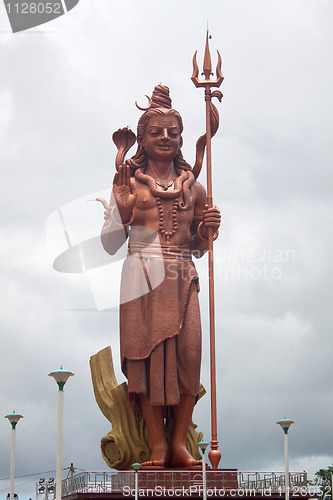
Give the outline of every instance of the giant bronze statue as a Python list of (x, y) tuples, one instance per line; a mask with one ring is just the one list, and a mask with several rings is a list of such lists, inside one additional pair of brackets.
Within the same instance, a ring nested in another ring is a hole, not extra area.
[[(199, 392), (200, 363), (201, 359), (201, 331), (198, 298), (198, 277), (191, 255), (202, 256), (208, 248), (208, 226), (216, 232), (220, 223), (220, 213), (215, 207), (207, 208), (205, 189), (195, 178), (190, 167), (181, 154), (183, 124), (180, 114), (172, 108), (168, 87), (159, 85), (154, 89), (149, 109), (140, 117), (137, 134), (138, 149), (136, 154), (119, 167), (115, 176), (111, 203), (105, 213), (105, 221), (102, 231), (102, 244), (107, 252), (114, 254), (128, 237), (128, 253), (132, 258), (125, 261), (123, 270), (120, 312), (120, 336), (122, 369), (128, 380), (128, 395), (133, 408), (142, 413), (148, 432), (151, 457), (144, 465), (154, 466), (186, 467), (200, 464), (186, 451), (186, 440), (194, 405)], [(169, 415), (172, 420), (173, 426), (170, 456), (165, 436), (164, 421)], [(151, 283), (155, 280), (154, 265), (157, 273), (161, 272), (159, 259), (163, 260), (164, 279), (154, 288)], [(127, 289), (134, 287), (142, 292), (134, 300), (126, 300), (130, 293)], [(119, 231), (120, 226), (126, 227), (126, 231)]]
[[(121, 129), (113, 135), (119, 151), (116, 160), (117, 171), (114, 178), (110, 204), (101, 199), (105, 209), (101, 239), (103, 248), (113, 256), (127, 240), (128, 254), (123, 266), (120, 296), (120, 333), (121, 367), (128, 381), (127, 390), (130, 406), (138, 415), (142, 415), (148, 434), (150, 457), (141, 464), (144, 468), (197, 468), (200, 464), (188, 450), (186, 444), (194, 406), (199, 395), (201, 352), (201, 329), (198, 297), (199, 281), (192, 256), (199, 258), (209, 249), (209, 239), (217, 236), (221, 218), (219, 210), (207, 200), (206, 190), (196, 179), (201, 167), (203, 151), (207, 141), (206, 136), (197, 145), (197, 160), (193, 170), (181, 153), (183, 125), (181, 115), (172, 108), (168, 87), (158, 84), (137, 124), (137, 153), (125, 162), (124, 157), (136, 138), (129, 129)], [(166, 437), (166, 422), (171, 423), (170, 443)], [(213, 116), (211, 125), (215, 134), (218, 125)]]

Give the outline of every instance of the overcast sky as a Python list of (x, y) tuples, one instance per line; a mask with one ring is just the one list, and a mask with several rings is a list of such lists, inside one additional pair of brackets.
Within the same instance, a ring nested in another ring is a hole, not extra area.
[[(333, 463), (332, 234), (332, 37), (333, 3), (329, 0), (172, 0), (162, 3), (147, 1), (82, 0), (66, 15), (33, 30), (12, 34), (3, 3), (0, 8), (1, 257), (1, 297), (0, 490), (0, 500), (9, 492), (10, 455), (10, 424), (2, 417), (14, 410), (24, 415), (17, 427), (16, 468), (17, 479), (15, 491), (23, 498), (34, 496), (35, 481), (45, 472), (56, 469), (57, 385), (47, 374), (61, 366), (76, 373), (65, 386), (64, 468), (72, 463), (80, 469), (107, 470), (98, 445), (110, 426), (95, 403), (89, 371), (89, 357), (111, 344), (119, 383), (124, 380), (118, 362), (118, 309), (100, 310), (94, 275), (60, 273), (53, 269), (52, 231), (46, 236), (45, 224), (61, 207), (73, 228), (80, 227), (82, 241), (98, 234), (103, 220), (102, 206), (84, 201), (111, 189), (116, 149), (110, 138), (116, 129), (128, 125), (135, 131), (140, 113), (133, 103), (145, 104), (156, 83), (169, 85), (174, 107), (181, 112), (185, 124), (183, 155), (193, 165), (196, 139), (204, 132), (204, 93), (191, 82), (193, 52), (198, 48), (198, 61), (201, 66), (207, 21), (212, 35), (211, 48), (214, 67), (218, 48), (223, 60), (222, 104), (217, 104), (220, 114), (220, 130), (213, 140), (214, 200), (224, 216), (220, 236), (215, 244), (218, 407), (218, 431), (223, 467), (260, 471), (283, 470), (283, 434), (276, 421), (286, 416), (296, 421), (289, 432), (290, 470), (313, 473)], [(195, 422), (210, 442), (207, 288), (207, 259), (196, 263), (201, 277), (201, 301), (204, 338), (202, 381), (208, 393), (195, 410)], [(120, 263), (116, 262), (104, 285), (112, 303), (117, 295)], [(204, 171), (198, 179), (205, 184)]]

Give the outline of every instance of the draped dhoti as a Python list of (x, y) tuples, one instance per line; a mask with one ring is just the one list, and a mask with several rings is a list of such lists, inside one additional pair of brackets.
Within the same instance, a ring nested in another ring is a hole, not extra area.
[(199, 286), (197, 272), (192, 261), (190, 247), (162, 247), (158, 244), (144, 245), (140, 243), (130, 242), (129, 254), (124, 263), (122, 277), (120, 315), (120, 341), (122, 369), (128, 380), (128, 392), (132, 406), (139, 411), (138, 397), (142, 394), (147, 395), (152, 405), (163, 406), (173, 406), (179, 404), (181, 394), (198, 396), (201, 356), (201, 327), (198, 297)]

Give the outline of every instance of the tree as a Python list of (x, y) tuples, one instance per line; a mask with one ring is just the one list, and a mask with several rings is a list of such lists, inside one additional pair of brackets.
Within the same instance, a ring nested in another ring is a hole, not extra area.
[(315, 473), (315, 479), (313, 483), (311, 484), (317, 485), (319, 488), (320, 492), (319, 496), (321, 500), (332, 500), (332, 489), (331, 476), (332, 472), (330, 471), (331, 467), (326, 468), (328, 469), (321, 469)]

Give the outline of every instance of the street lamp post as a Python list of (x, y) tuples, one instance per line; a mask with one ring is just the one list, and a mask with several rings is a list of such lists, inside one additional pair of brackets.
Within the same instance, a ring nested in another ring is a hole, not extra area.
[(53, 371), (48, 375), (53, 377), (57, 384), (59, 389), (58, 394), (58, 414), (57, 437), (57, 455), (56, 478), (56, 500), (61, 500), (62, 491), (62, 459), (63, 437), (63, 421), (64, 399), (64, 386), (69, 377), (74, 375), (72, 372), (65, 370), (64, 371), (61, 366), (60, 370)]
[(285, 500), (289, 500), (290, 483), (289, 478), (289, 465), (288, 444), (288, 431), (290, 427), (294, 422), (289, 419), (285, 418), (280, 420), (276, 423), (280, 425), (284, 432), (284, 449), (285, 471)]
[(202, 441), (198, 443), (199, 448), (201, 449), (202, 455), (202, 465), (203, 485), (203, 500), (207, 500), (207, 490), (206, 471), (206, 465), (205, 452), (209, 444), (210, 443)]
[(15, 413), (15, 411), (12, 412), (14, 413), (6, 415), (5, 418), (7, 418), (11, 424), (12, 429), (11, 434), (11, 456), (10, 479), (10, 500), (14, 500), (14, 492), (15, 470), (15, 455), (16, 433), (16, 427), (17, 423), (23, 416), (19, 414)]
[(132, 466), (135, 472), (135, 500), (138, 500), (138, 471), (141, 466), (141, 464), (139, 463), (133, 463)]

